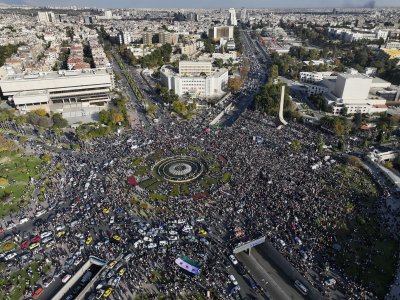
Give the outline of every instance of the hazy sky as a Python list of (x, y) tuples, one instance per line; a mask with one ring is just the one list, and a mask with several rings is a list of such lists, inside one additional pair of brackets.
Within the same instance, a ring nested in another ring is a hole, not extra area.
[(238, 8), (243, 6), (248, 7), (274, 8), (283, 7), (370, 7), (374, 5), (378, 7), (391, 6), (400, 6), (400, 0), (394, 0), (333, 0), (329, 1), (323, 0), (285, 0), (281, 1), (275, 0), (111, 0), (25, 0), (0, 0), (0, 3), (12, 3), (19, 4), (22, 2), (32, 5), (58, 5), (67, 6), (71, 5), (97, 7), (130, 8), (156, 7), (165, 8), (191, 8), (195, 7), (206, 8), (219, 8), (236, 7)]

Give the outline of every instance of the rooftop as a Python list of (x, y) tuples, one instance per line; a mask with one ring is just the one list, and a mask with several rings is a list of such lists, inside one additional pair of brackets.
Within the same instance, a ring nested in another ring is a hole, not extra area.
[(21, 80), (50, 79), (54, 79), (63, 77), (80, 76), (85, 76), (102, 75), (111, 73), (112, 71), (106, 68), (100, 68), (98, 69), (93, 69), (71, 70), (63, 70), (51, 72), (44, 73), (22, 74), (16, 74), (8, 75), (3, 81)]

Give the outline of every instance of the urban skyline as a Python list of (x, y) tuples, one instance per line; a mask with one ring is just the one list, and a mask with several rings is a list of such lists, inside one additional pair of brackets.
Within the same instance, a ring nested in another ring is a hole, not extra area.
[(361, 8), (386, 7), (395, 7), (399, 6), (398, 1), (394, 0), (367, 1), (363, 0), (343, 0), (327, 2), (319, 0), (305, 0), (300, 3), (294, 0), (290, 0), (282, 2), (271, 1), (253, 0), (246, 1), (244, 6), (243, 2), (238, 0), (226, 1), (228, 0), (217, 1), (205, 0), (198, 3), (189, 3), (184, 0), (173, 0), (168, 2), (159, 0), (149, 0), (145, 2), (134, 0), (135, 1), (118, 0), (111, 3), (104, 0), (97, 1), (91, 0), (87, 1), (75, 0), (60, 1), (46, 0), (2, 0), (0, 3), (15, 5), (49, 6), (70, 6), (89, 7), (112, 8), (217, 8), (240, 7), (245, 6), (249, 8), (310, 8), (357, 7)]

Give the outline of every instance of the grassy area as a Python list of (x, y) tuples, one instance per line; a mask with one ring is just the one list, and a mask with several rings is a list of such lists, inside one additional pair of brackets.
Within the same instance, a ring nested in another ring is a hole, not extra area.
[(146, 175), (150, 170), (150, 167), (146, 166), (138, 166), (135, 170), (135, 175), (140, 176)]
[(0, 249), (0, 253), (7, 252), (14, 250), (17, 246), (15, 243), (11, 242), (6, 242), (2, 244), (1, 243)]
[(17, 212), (22, 201), (22, 197), (26, 188), (30, 181), (30, 178), (38, 178), (43, 161), (39, 158), (34, 156), (24, 156), (23, 154), (14, 152), (2, 152), (0, 155), (0, 171), (1, 177), (6, 179), (9, 183), (7, 185), (0, 189), (0, 217), (8, 215), (12, 212)]
[(163, 155), (161, 151), (157, 151), (151, 154), (147, 157), (147, 160), (153, 162), (153, 163), (159, 161), (163, 156)]
[[(379, 299), (383, 299), (385, 294), (393, 280), (397, 258), (399, 253), (399, 243), (390, 235), (385, 227), (381, 225), (376, 206), (380, 196), (380, 192), (371, 178), (361, 168), (341, 165), (336, 170), (336, 172), (331, 179), (324, 179), (328, 181), (331, 180), (330, 184), (323, 184), (327, 193), (337, 193), (341, 202), (336, 204), (340, 206), (342, 213), (339, 218), (330, 220), (332, 224), (338, 225), (334, 230), (338, 243), (342, 249), (338, 251), (331, 249), (330, 253), (333, 257), (338, 265), (343, 268), (347, 275), (369, 287)], [(340, 186), (340, 189), (328, 190), (327, 186), (332, 186)]]
[(224, 183), (226, 183), (230, 181), (231, 177), (231, 173), (230, 172), (226, 172), (223, 174), (222, 181)]
[[(6, 277), (0, 276), (0, 300), (7, 299), (16, 300), (20, 299), (23, 295), (26, 289), (30, 286), (34, 286), (38, 281), (41, 277), (39, 271), (40, 263), (36, 261), (31, 264), (20, 270), (10, 275), (12, 276)], [(45, 272), (49, 270), (48, 266), (43, 266), (43, 271)], [(31, 274), (27, 271), (30, 270)]]
[(147, 187), (147, 190), (152, 191), (156, 191), (158, 188), (162, 183), (158, 181), (156, 182), (151, 185)]
[(213, 173), (217, 173), (221, 171), (221, 165), (216, 163), (217, 164), (213, 164), (209, 167), (209, 171)]
[(149, 195), (149, 199), (150, 198), (154, 200), (166, 201), (167, 200), (167, 196), (162, 194), (154, 193), (153, 193)]
[(140, 182), (139, 185), (141, 188), (146, 189), (147, 189), (152, 185), (158, 182), (159, 181), (155, 178), (150, 178)]
[(139, 166), (144, 159), (143, 157), (139, 157), (141, 158), (137, 158), (132, 164), (132, 168), (133, 167)]
[(180, 189), (181, 195), (188, 196), (189, 196), (190, 193), (189, 186), (187, 183), (183, 183), (185, 184), (181, 185)]
[(204, 189), (208, 189), (211, 188), (212, 185), (217, 184), (218, 180), (212, 177), (205, 177), (201, 179), (200, 184)]
[(170, 194), (171, 196), (175, 197), (180, 195), (180, 186), (178, 184), (174, 184), (172, 190)]

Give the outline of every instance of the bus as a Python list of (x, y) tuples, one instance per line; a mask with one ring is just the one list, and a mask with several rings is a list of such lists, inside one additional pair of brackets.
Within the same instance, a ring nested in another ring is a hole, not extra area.
[(33, 299), (37, 299), (43, 291), (43, 287), (42, 289), (41, 287), (37, 289), (32, 296)]
[(296, 280), (294, 284), (294, 285), (299, 292), (303, 295), (307, 295), (308, 294), (308, 290), (303, 283), (302, 283), (298, 280)]

